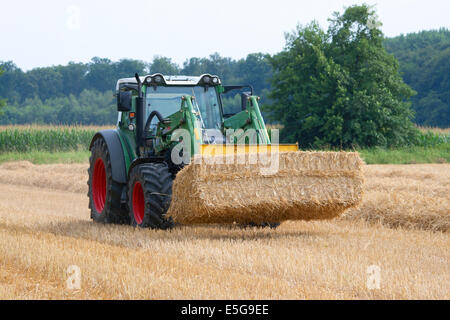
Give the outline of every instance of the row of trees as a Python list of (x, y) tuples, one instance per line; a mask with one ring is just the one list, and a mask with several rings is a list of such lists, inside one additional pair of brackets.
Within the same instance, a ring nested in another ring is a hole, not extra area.
[[(0, 99), (0, 115), (2, 115), (2, 109), (5, 107), (6, 103), (6, 99)], [(4, 72), (0, 67), (0, 77)]]
[(405, 82), (411, 86), (417, 93), (412, 99), (412, 103), (415, 113), (415, 122), (421, 125), (429, 126), (450, 127), (450, 31), (447, 29), (442, 29), (435, 31), (424, 31), (417, 33), (405, 35), (385, 40), (385, 46), (388, 52), (393, 53), (399, 62), (401, 71)]
[(95, 90), (84, 90), (77, 96), (71, 94), (70, 95), (42, 100), (38, 97), (32, 98), (28, 98), (19, 105), (10, 105), (4, 110), (2, 118), (4, 124), (28, 124), (32, 123), (47, 124), (67, 124), (102, 125), (113, 124), (117, 119), (117, 113), (115, 104), (115, 100), (113, 91), (108, 91), (102, 92)]
[(199, 75), (205, 73), (219, 74), (224, 82), (230, 84), (252, 84), (258, 94), (266, 101), (272, 69), (267, 55), (260, 53), (249, 54), (245, 59), (238, 60), (222, 57), (216, 53), (207, 58), (190, 58), (181, 68), (167, 57), (155, 57), (151, 63), (135, 60), (125, 59), (115, 62), (108, 59), (95, 58), (89, 63), (70, 63), (66, 66), (58, 66), (34, 69), (25, 73), (12, 62), (0, 63), (0, 68), (4, 69), (4, 75), (0, 79), (0, 97), (7, 98), (8, 104), (4, 116), (0, 118), (0, 124), (25, 124), (29, 123), (72, 124), (112, 124), (116, 119), (115, 101), (113, 97), (113, 91), (118, 79), (132, 76), (137, 72), (142, 75), (153, 73), (192, 75)]
[[(245, 59), (235, 60), (215, 54), (207, 58), (190, 58), (181, 67), (166, 57), (156, 57), (149, 63), (142, 61), (125, 59), (115, 62), (108, 59), (95, 57), (90, 63), (70, 63), (65, 66), (58, 66), (39, 68), (24, 72), (12, 62), (0, 62), (0, 68), (5, 73), (0, 78), (0, 97), (6, 98), (11, 106), (19, 108), (28, 99), (39, 99), (44, 102), (49, 99), (73, 96), (77, 97), (85, 90), (95, 90), (102, 92), (113, 90), (117, 79), (130, 76), (137, 72), (141, 74), (160, 72), (166, 74), (198, 75), (204, 73), (219, 74), (226, 83), (252, 84), (257, 92), (265, 98), (271, 89), (270, 80), (272, 76), (270, 56), (260, 53), (249, 54)], [(412, 107), (415, 112), (414, 122), (421, 125), (445, 127), (450, 126), (450, 53), (450, 31), (446, 29), (435, 31), (428, 31), (382, 40), (386, 50), (399, 60), (401, 73), (405, 82), (418, 93), (412, 97)], [(2, 118), (0, 123), (13, 123), (12, 119)], [(73, 121), (79, 121), (78, 117)]]
[(0, 67), (6, 72), (0, 79), (0, 96), (7, 98), (11, 104), (21, 104), (27, 99), (32, 99), (38, 97), (42, 100), (72, 95), (78, 96), (84, 90), (95, 90), (102, 92), (114, 89), (118, 79), (132, 76), (137, 72), (143, 75), (153, 73), (161, 73), (169, 75), (199, 75), (205, 73), (218, 74), (226, 83), (241, 84), (251, 83), (259, 93), (269, 86), (269, 79), (271, 75), (271, 67), (268, 60), (268, 56), (261, 53), (250, 54), (244, 59), (238, 60), (222, 57), (216, 53), (207, 58), (192, 58), (187, 60), (181, 68), (168, 57), (155, 57), (150, 64), (139, 60), (123, 59), (115, 63), (109, 59), (94, 57), (90, 63), (70, 63), (65, 66), (58, 66), (39, 68), (24, 72), (12, 62), (0, 63)]
[[(44, 102), (49, 99), (68, 97), (72, 94), (76, 98), (85, 90), (94, 90), (105, 92), (114, 88), (116, 79), (129, 76), (137, 71), (141, 73), (160, 72), (166, 74), (200, 74), (208, 72), (219, 74), (228, 83), (251, 83), (260, 95), (266, 97), (271, 88), (269, 80), (273, 76), (269, 56), (259, 53), (248, 55), (246, 59), (236, 61), (216, 54), (206, 58), (192, 58), (186, 62), (182, 68), (165, 57), (156, 57), (152, 63), (125, 59), (118, 62), (113, 62), (107, 59), (93, 58), (89, 64), (70, 63), (66, 66), (60, 66), (34, 69), (25, 73), (12, 62), (0, 63), (1, 67), (5, 73), (0, 79), (0, 97), (9, 99), (10, 111), (18, 111), (28, 99), (38, 99)], [(429, 31), (385, 40), (384, 44), (388, 52), (393, 52), (400, 62), (400, 69), (404, 79), (418, 94), (412, 98), (412, 106), (415, 113), (414, 122), (421, 125), (444, 127), (450, 127), (450, 82), (448, 76), (450, 72), (450, 32), (444, 29), (439, 31)], [(17, 117), (0, 119), (0, 123), (15, 123), (15, 119), (35, 118), (18, 116)], [(79, 116), (72, 120), (79, 123)], [(0, 105), (6, 104), (3, 98)]]

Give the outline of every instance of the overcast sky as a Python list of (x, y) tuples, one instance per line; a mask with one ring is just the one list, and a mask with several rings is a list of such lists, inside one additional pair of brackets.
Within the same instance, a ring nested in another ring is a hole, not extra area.
[(327, 20), (334, 11), (342, 11), (345, 6), (361, 3), (376, 5), (379, 18), (383, 24), (382, 31), (389, 37), (407, 33), (444, 27), (450, 28), (450, 0), (311, 0), (307, 1), (291, 0), (250, 1), (238, 0), (216, 1), (192, 0), (177, 1), (151, 0), (126, 1), (110, 0), (15, 0), (11, 1), (1, 0), (0, 9), (0, 61), (12, 60), (25, 71), (35, 67), (66, 64), (70, 61), (87, 62), (94, 56), (105, 57), (115, 60), (130, 58), (151, 61), (155, 55), (168, 56), (181, 65), (188, 57), (205, 57), (215, 52), (238, 59), (255, 52), (275, 53), (281, 51), (285, 43), (284, 33), (293, 30), (298, 23), (305, 24), (316, 19), (323, 27), (327, 27)]

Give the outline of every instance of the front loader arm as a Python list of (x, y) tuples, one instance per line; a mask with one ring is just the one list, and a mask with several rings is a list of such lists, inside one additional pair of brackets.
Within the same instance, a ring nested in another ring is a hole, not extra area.
[(189, 132), (191, 144), (191, 154), (199, 154), (200, 152), (199, 146), (202, 144), (202, 137), (201, 132), (202, 132), (196, 117), (197, 112), (192, 103), (192, 97), (187, 95), (182, 97), (182, 102), (180, 110), (167, 118), (167, 124), (160, 123), (158, 126), (156, 137), (154, 137), (158, 142), (155, 147), (156, 154), (169, 149), (174, 145), (178, 143), (178, 138), (176, 142), (172, 140), (172, 136), (177, 129), (183, 129)]
[(265, 123), (261, 114), (258, 102), (259, 98), (255, 96), (249, 96), (247, 104), (247, 109), (229, 118), (224, 121), (224, 126), (225, 130), (230, 129), (238, 130), (240, 129), (245, 130), (234, 137), (238, 141), (245, 136), (245, 131), (250, 129), (254, 129), (258, 133), (258, 144), (271, 144), (271, 142), (266, 128)]

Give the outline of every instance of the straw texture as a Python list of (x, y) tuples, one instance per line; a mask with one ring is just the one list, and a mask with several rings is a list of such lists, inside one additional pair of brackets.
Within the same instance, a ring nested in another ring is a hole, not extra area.
[(270, 174), (264, 171), (265, 165), (260, 162), (254, 165), (255, 155), (244, 155), (245, 159), (239, 158), (233, 162), (231, 158), (207, 157), (200, 163), (194, 162), (178, 173), (173, 185), (172, 202), (167, 215), (172, 217), (176, 222), (185, 224), (281, 222), (287, 220), (303, 220), (332, 219), (342, 214), (347, 209), (357, 205), (362, 201), (363, 187), (362, 161), (357, 153), (333, 152), (285, 152), (271, 155), (276, 156), (278, 171)]

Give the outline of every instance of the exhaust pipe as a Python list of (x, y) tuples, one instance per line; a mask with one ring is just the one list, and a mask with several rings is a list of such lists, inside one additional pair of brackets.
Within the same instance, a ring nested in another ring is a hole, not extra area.
[(144, 104), (145, 100), (143, 96), (142, 89), (142, 83), (138, 74), (136, 72), (135, 76), (138, 86), (138, 96), (136, 99), (136, 120), (137, 138), (138, 154), (140, 154), (140, 147), (144, 146), (144, 140), (145, 114)]

